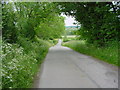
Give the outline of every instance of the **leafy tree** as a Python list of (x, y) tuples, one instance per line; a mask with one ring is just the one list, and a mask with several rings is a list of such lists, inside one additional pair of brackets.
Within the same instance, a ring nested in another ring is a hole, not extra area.
[(111, 2), (83, 2), (85, 3), (81, 2), (74, 2), (70, 3), (72, 2), (68, 2), (64, 3), (59, 3), (60, 6), (61, 4), (61, 11), (65, 13), (67, 15), (69, 15), (74, 16), (77, 21), (81, 23), (82, 28), (77, 32), (82, 36), (80, 37), (86, 40), (90, 43), (95, 43), (101, 46), (103, 46), (106, 42), (111, 40), (115, 40), (117, 39), (119, 26), (118, 23), (120, 23), (118, 17), (119, 13), (118, 8), (114, 8), (117, 7)]
[(15, 21), (16, 21), (14, 10), (12, 6), (12, 3), (8, 4), (4, 3), (2, 6), (2, 35), (5, 40), (9, 42), (15, 42), (17, 37), (16, 35), (18, 34), (16, 34), (17, 32), (15, 25)]
[(3, 10), (3, 36), (6, 41), (11, 43), (15, 42), (19, 40), (19, 38), (24, 37), (22, 38), (27, 38), (34, 41), (34, 39), (36, 36), (42, 39), (52, 39), (60, 37), (62, 33), (64, 30), (64, 18), (59, 16), (59, 9), (57, 8), (55, 3), (43, 2), (26, 2), (28, 3), (22, 2), (14, 2), (10, 3), (4, 3), (2, 8)]

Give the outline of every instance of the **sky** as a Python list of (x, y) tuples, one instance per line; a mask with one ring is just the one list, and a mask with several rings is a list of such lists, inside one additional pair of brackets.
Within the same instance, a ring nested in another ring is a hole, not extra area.
[(72, 23), (76, 22), (74, 18), (70, 16), (67, 16), (62, 14), (60, 15), (65, 17), (65, 26), (77, 26)]

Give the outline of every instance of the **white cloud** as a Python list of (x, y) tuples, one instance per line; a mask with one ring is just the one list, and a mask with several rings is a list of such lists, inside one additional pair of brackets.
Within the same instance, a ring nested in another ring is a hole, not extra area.
[(68, 16), (61, 14), (61, 16), (65, 17), (65, 26), (76, 26), (76, 25), (72, 23), (76, 23), (75, 18), (74, 18), (70, 16)]

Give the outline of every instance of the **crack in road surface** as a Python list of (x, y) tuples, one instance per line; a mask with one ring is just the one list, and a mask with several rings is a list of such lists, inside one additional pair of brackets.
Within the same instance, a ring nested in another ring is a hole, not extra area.
[(58, 44), (55, 46), (50, 48), (45, 60), (43, 64), (39, 74), (35, 81), (34, 86), (36, 88), (118, 88), (118, 68), (115, 66), (111, 65), (99, 60), (93, 58), (89, 56), (84, 55), (72, 50), (72, 49), (65, 47), (61, 46), (62, 40), (59, 40)]

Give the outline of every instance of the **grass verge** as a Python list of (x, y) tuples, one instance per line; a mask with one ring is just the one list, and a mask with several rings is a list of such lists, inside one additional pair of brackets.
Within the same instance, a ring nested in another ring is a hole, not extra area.
[(62, 44), (64, 45), (62, 46), (66, 46), (76, 51), (84, 54), (89, 55), (104, 61), (114, 65), (119, 66), (120, 66), (120, 65), (118, 65), (118, 43), (116, 42), (109, 42), (107, 46), (105, 47), (101, 47), (103, 48), (97, 47), (95, 46), (90, 44), (86, 44), (85, 41), (73, 40), (74, 41), (70, 41)]

